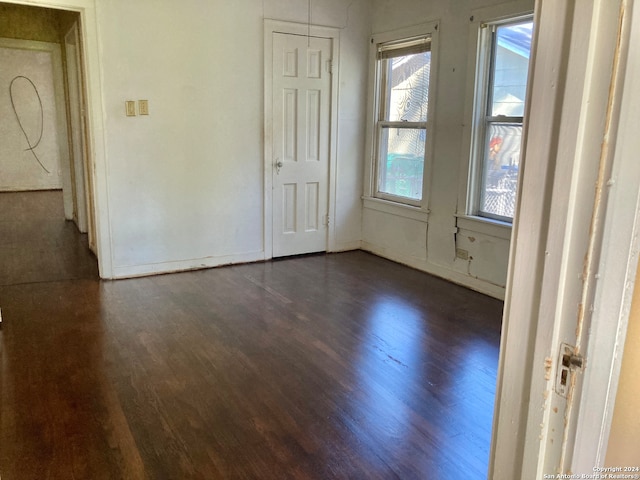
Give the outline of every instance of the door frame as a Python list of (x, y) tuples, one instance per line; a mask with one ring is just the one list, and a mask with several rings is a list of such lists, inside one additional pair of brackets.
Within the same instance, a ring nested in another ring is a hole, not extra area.
[(263, 247), (265, 259), (273, 258), (273, 180), (272, 176), (274, 159), (273, 158), (272, 116), (273, 112), (273, 34), (277, 33), (326, 38), (332, 40), (332, 63), (329, 138), (328, 208), (329, 222), (327, 229), (327, 251), (335, 251), (336, 223), (336, 183), (337, 161), (337, 118), (338, 108), (339, 62), (339, 49), (340, 29), (330, 27), (289, 22), (270, 19), (264, 19), (264, 188)]
[[(72, 177), (74, 187), (74, 206), (76, 222), (80, 231), (88, 234), (89, 245), (91, 249), (95, 250), (95, 244), (92, 220), (93, 214), (90, 201), (91, 192), (87, 170), (87, 156), (85, 136), (84, 105), (83, 96), (84, 92), (82, 76), (82, 56), (80, 38), (80, 32), (78, 22), (74, 22), (64, 35), (65, 63), (67, 82), (67, 102), (70, 128), (68, 130)], [(69, 58), (68, 44), (76, 46), (76, 51), (73, 59)], [(72, 89), (73, 82), (75, 82), (75, 93)], [(76, 146), (79, 153), (79, 159), (76, 154)], [(70, 43), (70, 37), (75, 42)], [(77, 113), (77, 119), (73, 117)]]
[[(637, 153), (640, 149), (640, 139), (637, 134), (637, 119), (640, 112), (640, 56), (631, 53), (631, 46), (640, 44), (640, 12), (638, 3), (633, 0), (617, 0), (614, 5), (608, 0), (596, 0), (594, 4), (594, 17), (598, 20), (596, 30), (606, 40), (596, 39), (599, 49), (605, 49), (607, 43), (616, 45), (611, 48), (618, 63), (613, 72), (609, 72), (610, 82), (602, 85), (603, 94), (606, 87), (610, 88), (611, 113), (610, 124), (603, 151), (611, 165), (609, 174), (606, 178), (606, 198), (602, 213), (602, 235), (598, 267), (593, 297), (593, 310), (587, 349), (588, 366), (585, 370), (581, 395), (578, 399), (576, 424), (567, 448), (570, 469), (576, 472), (591, 473), (594, 466), (604, 466), (616, 399), (640, 251), (640, 165), (637, 161)], [(601, 63), (598, 58), (594, 58), (594, 71)], [(604, 9), (614, 10), (605, 14)]]
[[(640, 167), (635, 159), (640, 140), (633, 132), (636, 123), (630, 120), (640, 109), (638, 62), (625, 62), (630, 43), (639, 40), (640, 16), (636, 7), (633, 22), (629, 20), (633, 0), (591, 0), (573, 11), (561, 2), (536, 1), (533, 69), (524, 149), (525, 156), (511, 246), (495, 408), (489, 478), (539, 478), (557, 471), (545, 471), (548, 458), (565, 458), (563, 472), (591, 473), (594, 466), (602, 466), (605, 458), (640, 247), (640, 191)], [(552, 443), (551, 426), (559, 414), (551, 411), (553, 386), (557, 372), (559, 332), (564, 325), (576, 325), (583, 314), (588, 330), (584, 369), (576, 374), (577, 386), (572, 423), (568, 436)], [(586, 266), (583, 276), (575, 275), (575, 259), (581, 259), (584, 247), (593, 249), (594, 260)], [(603, 60), (621, 60), (617, 69), (602, 68)], [(623, 22), (617, 18), (618, 6), (626, 7), (627, 15)], [(577, 79), (568, 77), (571, 70), (585, 72)], [(584, 226), (595, 225), (585, 241)], [(594, 170), (604, 172), (593, 184)], [(602, 188), (602, 198), (598, 198), (593, 187)], [(580, 55), (588, 43), (588, 55)], [(586, 300), (582, 309), (580, 299)]]
[(105, 109), (103, 103), (103, 93), (97, 15), (96, 0), (1, 0), (5, 3), (48, 8), (76, 12), (80, 15), (79, 34), (83, 50), (82, 74), (85, 80), (86, 124), (87, 155), (88, 165), (87, 173), (92, 179), (96, 235), (96, 254), (101, 278), (113, 278), (113, 265), (111, 239), (111, 227), (109, 214), (108, 173), (105, 146)]

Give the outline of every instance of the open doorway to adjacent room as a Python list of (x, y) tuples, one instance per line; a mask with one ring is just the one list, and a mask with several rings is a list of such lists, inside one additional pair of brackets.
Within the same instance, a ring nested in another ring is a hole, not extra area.
[(85, 115), (85, 88), (80, 15), (76, 12), (0, 3), (0, 81), (3, 93), (0, 97), (0, 109), (3, 120), (0, 125), (3, 147), (0, 153), (0, 220), (5, 234), (1, 243), (3, 263), (0, 273), (0, 283), (5, 284), (64, 279), (97, 274), (95, 222), (92, 178), (89, 170)]

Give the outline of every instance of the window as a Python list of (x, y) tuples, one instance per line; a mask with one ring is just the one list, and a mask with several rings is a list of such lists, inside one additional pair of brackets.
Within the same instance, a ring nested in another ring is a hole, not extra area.
[(432, 60), (431, 50), (432, 42), (432, 34), (424, 34), (413, 37), (376, 43), (376, 58), (375, 62), (376, 86), (374, 154), (375, 161), (374, 172), (374, 196), (388, 200), (413, 205), (420, 205), (423, 197), (429, 104), (429, 90)]
[(521, 150), (521, 141), (533, 23), (531, 17), (521, 18), (481, 25), (476, 84), (475, 118), (473, 134), (472, 165), (472, 181), (470, 187), (470, 209), (472, 214), (509, 222), (513, 221)]

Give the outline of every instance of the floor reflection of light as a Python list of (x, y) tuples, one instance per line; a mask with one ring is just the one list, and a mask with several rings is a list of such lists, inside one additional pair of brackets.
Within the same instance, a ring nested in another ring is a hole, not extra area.
[(369, 322), (370, 334), (382, 342), (385, 348), (388, 359), (384, 361), (392, 360), (408, 369), (409, 373), (414, 372), (421, 357), (420, 343), (425, 333), (426, 324), (421, 317), (421, 313), (403, 300), (398, 298), (386, 298), (375, 305)]
[(451, 439), (451, 445), (460, 451), (473, 452), (476, 461), (480, 461), (488, 465), (495, 392), (495, 381), (497, 376), (498, 354), (498, 347), (486, 341), (476, 339), (471, 343), (465, 345), (465, 361), (461, 366), (451, 384), (452, 393), (456, 396), (455, 413), (468, 427)]
[[(473, 419), (476, 425), (479, 423), (486, 424), (488, 429), (492, 428), (491, 423), (495, 393), (495, 380), (497, 376), (497, 368), (499, 351), (497, 346), (482, 340), (475, 340), (474, 342), (465, 346), (465, 361), (459, 370), (452, 387), (459, 399), (458, 410), (465, 418)], [(477, 375), (481, 370), (484, 375)]]
[[(406, 300), (396, 296), (389, 296), (378, 300), (370, 305), (367, 320), (360, 332), (361, 346), (354, 363), (355, 387), (350, 414), (352, 427), (365, 449), (370, 444), (387, 445), (383, 457), (388, 456), (390, 461), (402, 461), (408, 457), (422, 471), (437, 471), (446, 472), (446, 468), (461, 473), (472, 471), (480, 464), (488, 464), (488, 457), (499, 346), (478, 338), (477, 332), (430, 330), (429, 319)], [(442, 356), (442, 345), (439, 345), (439, 355), (432, 351), (435, 342), (446, 341), (451, 351), (451, 359)], [(416, 449), (416, 443), (429, 443), (427, 449)], [(471, 452), (468, 458), (458, 456), (459, 452)], [(455, 362), (456, 368), (442, 363), (447, 361)]]
[(396, 297), (388, 297), (379, 300), (371, 306), (366, 331), (360, 332), (363, 339), (360, 353), (355, 366), (356, 381), (359, 386), (359, 399), (353, 404), (357, 409), (354, 416), (363, 428), (392, 439), (396, 442), (401, 441), (410, 423), (408, 416), (412, 413), (404, 400), (411, 397), (411, 391), (420, 380), (424, 358), (424, 354), (421, 344), (425, 334), (426, 324), (420, 313), (403, 299)]

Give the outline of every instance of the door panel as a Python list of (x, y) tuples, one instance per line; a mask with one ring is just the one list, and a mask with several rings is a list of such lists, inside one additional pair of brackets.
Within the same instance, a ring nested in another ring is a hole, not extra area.
[(273, 179), (273, 257), (324, 251), (327, 249), (327, 228), (325, 220), (328, 209), (330, 95), (331, 75), (329, 66), (332, 43), (331, 39), (274, 33), (273, 38)]

